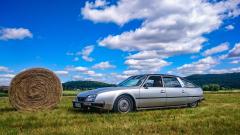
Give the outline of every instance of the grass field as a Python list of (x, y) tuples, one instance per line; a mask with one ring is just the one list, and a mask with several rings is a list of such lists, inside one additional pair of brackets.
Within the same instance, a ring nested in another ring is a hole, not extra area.
[[(63, 92), (63, 96), (74, 96), (78, 93), (82, 91), (67, 90), (64, 90)], [(0, 91), (0, 97), (7, 97), (8, 95), (8, 93), (4, 93)]]
[(0, 92), (0, 97), (6, 97), (7, 95), (7, 93)]
[(205, 135), (210, 134), (225, 135), (236, 134), (236, 135), (240, 133), (240, 92), (234, 92), (232, 93), (206, 93), (205, 96), (206, 100), (201, 103), (199, 107), (195, 108), (164, 109), (159, 110), (143, 111), (135, 112), (127, 114), (123, 114), (94, 112), (81, 112), (72, 108), (71, 103), (74, 97), (69, 97), (65, 96), (58, 107), (52, 111), (32, 112), (18, 112), (11, 108), (8, 102), (8, 97), (0, 97), (0, 134), (6, 135), (19, 134), (63, 134), (100, 134), (104, 135), (111, 134), (155, 134), (201, 134)]

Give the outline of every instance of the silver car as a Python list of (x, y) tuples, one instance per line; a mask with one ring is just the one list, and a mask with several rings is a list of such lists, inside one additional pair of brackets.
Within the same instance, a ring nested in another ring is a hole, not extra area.
[(185, 79), (180, 77), (171, 75), (155, 74), (146, 74), (140, 75), (132, 76), (122, 82), (116, 87), (99, 88), (94, 90), (86, 91), (79, 93), (76, 98), (73, 102), (73, 107), (76, 108), (86, 109), (91, 108), (99, 108), (105, 110), (111, 110), (115, 112), (119, 112), (124, 113), (130, 112), (134, 110), (149, 109), (169, 107), (183, 106), (196, 107), (200, 101), (204, 99), (203, 95), (203, 91), (201, 88)]

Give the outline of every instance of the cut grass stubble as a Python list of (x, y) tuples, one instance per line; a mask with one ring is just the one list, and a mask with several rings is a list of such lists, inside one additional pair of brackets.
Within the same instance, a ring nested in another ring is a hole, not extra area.
[(73, 134), (100, 134), (104, 135), (109, 134), (236, 134), (240, 133), (240, 93), (212, 94), (207, 93), (205, 96), (206, 100), (201, 103), (199, 107), (195, 108), (186, 108), (166, 109), (142, 111), (125, 114), (121, 114), (104, 112), (81, 112), (78, 110), (72, 108), (71, 102), (75, 97), (63, 97), (63, 98), (59, 106), (53, 110), (32, 113), (30, 112), (18, 112), (11, 108), (8, 102), (8, 98), (4, 97), (0, 98), (0, 133), (3, 134)]

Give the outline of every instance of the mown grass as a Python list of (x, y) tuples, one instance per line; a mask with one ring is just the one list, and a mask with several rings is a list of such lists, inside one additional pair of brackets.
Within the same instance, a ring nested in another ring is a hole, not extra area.
[(0, 93), (0, 97), (6, 97), (7, 95), (7, 93), (1, 92)]
[[(63, 92), (63, 96), (75, 96), (80, 92), (82, 91), (72, 90), (64, 90)], [(8, 95), (8, 93), (5, 93), (0, 91), (0, 97), (7, 97)]]
[(104, 112), (81, 112), (72, 108), (71, 103), (74, 97), (63, 97), (63, 98), (59, 106), (53, 110), (38, 112), (20, 112), (16, 111), (10, 107), (7, 96), (0, 98), (0, 133), (4, 135), (11, 134), (45, 134), (49, 135), (56, 134), (103, 134), (101, 135), (113, 134), (117, 135), (122, 134), (192, 134), (203, 134), (201, 135), (214, 134), (220, 135), (239, 134), (240, 132), (240, 93), (236, 93), (214, 94), (207, 93), (205, 96), (206, 100), (201, 103), (199, 107), (195, 108), (162, 109), (158, 110), (142, 111), (125, 114), (120, 114)]
[(80, 90), (64, 90), (63, 92), (63, 96), (75, 96), (80, 92), (82, 91)]

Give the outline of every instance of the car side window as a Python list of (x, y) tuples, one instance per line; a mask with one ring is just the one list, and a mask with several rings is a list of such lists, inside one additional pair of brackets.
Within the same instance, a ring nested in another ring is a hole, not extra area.
[(145, 81), (145, 85), (147, 85), (149, 87), (163, 87), (161, 76), (150, 76), (146, 82)]
[(184, 87), (189, 88), (193, 88), (197, 87), (197, 86), (186, 80), (182, 78), (181, 79), (184, 85)]
[(164, 87), (182, 87), (178, 80), (176, 79), (178, 78), (172, 77), (163, 77)]

